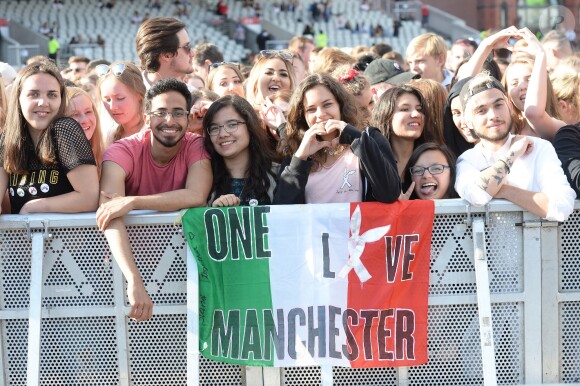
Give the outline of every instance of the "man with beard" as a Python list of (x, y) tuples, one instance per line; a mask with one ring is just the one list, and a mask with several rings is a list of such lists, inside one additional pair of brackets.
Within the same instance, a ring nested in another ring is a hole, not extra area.
[(166, 211), (176, 211), (184, 208), (197, 207), (206, 205), (212, 182), (211, 164), (201, 136), (187, 132), (188, 115), (192, 104), (191, 95), (184, 83), (175, 79), (164, 79), (154, 84), (145, 94), (145, 122), (150, 129), (120, 140), (111, 145), (104, 154), (102, 168), (100, 206), (96, 214), (97, 224), (100, 230), (104, 231), (112, 253), (128, 282), (127, 294), (131, 305), (129, 316), (139, 321), (149, 319), (152, 315), (152, 302), (144, 286), (133, 256), (123, 218), (129, 211), (139, 209)]
[(192, 64), (193, 53), (189, 36), (185, 28), (185, 24), (176, 18), (158, 17), (153, 17), (143, 22), (138, 29), (136, 36), (136, 47), (141, 67), (144, 71), (142, 76), (147, 89), (159, 80), (169, 78), (174, 78), (184, 81), (186, 74), (191, 74), (194, 70)]
[(483, 206), (493, 198), (501, 198), (509, 200), (527, 211), (552, 221), (565, 221), (572, 211), (574, 206), (575, 193), (570, 187), (562, 169), (561, 164), (551, 143), (539, 138), (520, 135), (514, 135), (510, 133), (513, 121), (505, 90), (499, 81), (487, 74), (483, 73), (476, 76), (463, 87), (459, 97), (463, 106), (465, 123), (472, 132), (480, 138), (480, 142), (473, 148), (463, 153), (457, 161), (456, 191), (460, 196), (475, 206)]

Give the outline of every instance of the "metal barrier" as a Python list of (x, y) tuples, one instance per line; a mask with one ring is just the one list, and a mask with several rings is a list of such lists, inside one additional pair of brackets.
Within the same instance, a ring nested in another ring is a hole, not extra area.
[[(187, 355), (198, 351), (187, 346), (187, 246), (175, 213), (134, 212), (126, 219), (133, 249), (147, 288), (155, 304), (154, 317), (148, 322), (136, 323), (125, 317), (129, 308), (122, 275), (112, 258), (104, 235), (96, 229), (94, 214), (62, 215), (1, 216), (0, 224), (0, 385), (185, 385), (187, 381)], [(265, 369), (224, 364), (200, 358), (199, 384), (204, 385), (348, 385), (463, 385), (484, 384), (484, 361), (479, 334), (478, 294), (474, 253), (478, 245), (486, 250), (493, 331), (495, 370), (498, 384), (578, 383), (580, 376), (580, 203), (568, 222), (561, 224), (540, 221), (534, 216), (505, 201), (493, 201), (487, 209), (468, 207), (462, 199), (437, 202), (432, 242), (429, 305), (429, 364), (405, 368), (360, 369), (307, 367)], [(478, 237), (475, 223), (484, 224)]]

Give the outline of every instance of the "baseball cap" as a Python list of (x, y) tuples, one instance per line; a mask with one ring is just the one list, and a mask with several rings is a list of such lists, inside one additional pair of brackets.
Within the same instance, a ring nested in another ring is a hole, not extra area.
[[(500, 81), (490, 76), (488, 81), (483, 83), (475, 77), (465, 84), (461, 90), (459, 97), (464, 111), (467, 103), (471, 97), (481, 92), (491, 89), (498, 89), (505, 95), (507, 94), (505, 89)], [(477, 83), (477, 85), (474, 84)]]
[(371, 85), (379, 83), (386, 82), (395, 85), (402, 85), (413, 79), (417, 79), (420, 78), (420, 74), (405, 72), (397, 62), (389, 59), (380, 58), (373, 61), (368, 65), (364, 72), (364, 73), (369, 79)]
[(4, 80), (4, 85), (7, 86), (11, 84), (17, 76), (17, 72), (13, 67), (8, 64), (4, 62), (0, 62), (0, 71), (3, 82)]

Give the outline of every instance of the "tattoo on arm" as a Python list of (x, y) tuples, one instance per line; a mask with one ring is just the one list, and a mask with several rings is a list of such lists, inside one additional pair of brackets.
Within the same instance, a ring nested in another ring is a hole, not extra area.
[(487, 190), (487, 187), (488, 189), (490, 179), (488, 177), (486, 180), (486, 178), (482, 176), (480, 179), (481, 180), (479, 185), (483, 190)]
[(504, 178), (504, 176), (495, 175), (491, 176), (496, 180), (496, 183), (498, 186), (501, 185), (502, 182)]

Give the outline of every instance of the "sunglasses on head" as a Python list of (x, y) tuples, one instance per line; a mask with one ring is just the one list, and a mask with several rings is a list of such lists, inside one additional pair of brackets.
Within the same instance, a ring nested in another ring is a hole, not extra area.
[(106, 75), (109, 71), (111, 71), (115, 77), (120, 77), (126, 68), (126, 67), (125, 63), (117, 63), (116, 65), (110, 66), (106, 64), (101, 64), (95, 67), (95, 73), (96, 73), (98, 77), (102, 77)]
[(240, 67), (240, 63), (236, 62), (216, 62), (218, 63), (213, 63), (208, 66), (211, 68), (217, 68), (224, 65), (228, 65), (236, 67), (239, 69)]
[(269, 59), (272, 58), (280, 58), (286, 61), (292, 62), (293, 55), (290, 51), (286, 50), (263, 50), (259, 53), (261, 57)]

